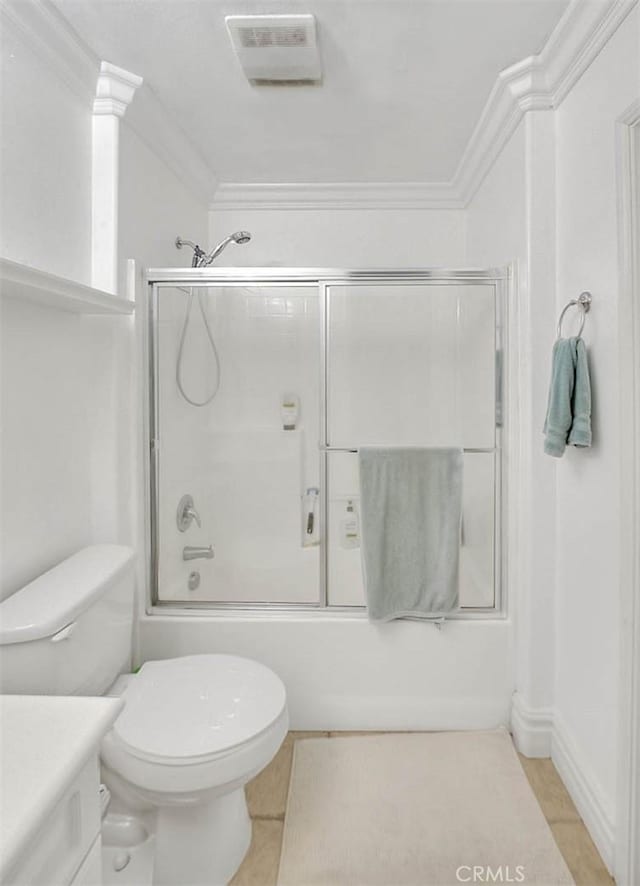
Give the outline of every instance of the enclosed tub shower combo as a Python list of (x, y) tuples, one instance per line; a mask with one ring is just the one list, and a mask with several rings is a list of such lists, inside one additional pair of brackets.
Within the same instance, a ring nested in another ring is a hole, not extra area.
[(151, 605), (155, 612), (183, 611), (276, 613), (281, 610), (354, 614), (365, 611), (366, 602), (360, 551), (362, 522), (358, 454), (360, 447), (459, 448), (464, 452), (459, 592), (460, 606), (452, 618), (476, 618), (503, 610), (501, 545), (504, 273), (493, 270), (346, 271), (329, 269), (199, 268), (149, 271), (150, 547)]

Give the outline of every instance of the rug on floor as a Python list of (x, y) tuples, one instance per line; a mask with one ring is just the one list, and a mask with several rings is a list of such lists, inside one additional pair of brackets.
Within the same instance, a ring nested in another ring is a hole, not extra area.
[(424, 733), (305, 739), (296, 742), (277, 886), (445, 886), (479, 882), (536, 884), (540, 886), (563, 886), (574, 882), (527, 780), (507, 732)]

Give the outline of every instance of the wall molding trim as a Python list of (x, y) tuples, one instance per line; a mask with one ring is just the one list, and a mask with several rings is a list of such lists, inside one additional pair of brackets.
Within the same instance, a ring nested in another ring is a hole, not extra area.
[(219, 184), (210, 207), (212, 210), (249, 209), (253, 210), (292, 209), (434, 209), (462, 209), (463, 204), (449, 183), (394, 182), (270, 183), (238, 183), (226, 182)]
[(514, 741), (518, 750), (527, 757), (536, 758), (551, 757), (553, 723), (554, 717), (552, 708), (536, 709), (527, 706), (522, 697), (521, 693), (516, 692), (513, 697), (513, 701), (511, 713), (511, 729)]
[(640, 98), (618, 118), (616, 125), (617, 195), (620, 281), (619, 294), (619, 383), (621, 402), (621, 471), (627, 482), (622, 485), (620, 506), (622, 518), (620, 595), (621, 603), (621, 704), (618, 782), (620, 786), (617, 817), (619, 826), (615, 876), (620, 884), (640, 882), (640, 473), (638, 463), (640, 452), (640, 409), (637, 404), (640, 390), (640, 251), (638, 244), (640, 233), (640, 182), (637, 172), (640, 155)]
[(119, 168), (120, 147), (119, 143), (120, 123), (143, 81), (141, 77), (109, 63), (102, 61), (92, 111), (91, 237), (92, 273), (92, 286), (116, 294), (118, 285)]
[(616, 844), (616, 831), (613, 815), (608, 811), (600, 789), (578, 752), (566, 727), (556, 713), (554, 719), (552, 738), (551, 758), (576, 806), (608, 870), (613, 873)]

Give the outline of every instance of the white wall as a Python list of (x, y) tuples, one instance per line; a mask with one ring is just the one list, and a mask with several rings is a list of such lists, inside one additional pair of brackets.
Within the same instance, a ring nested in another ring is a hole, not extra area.
[(201, 199), (188, 190), (170, 169), (150, 149), (127, 124), (125, 118), (120, 128), (120, 147), (118, 231), (119, 235), (119, 292), (125, 293), (126, 260), (132, 258), (143, 268), (189, 266), (191, 262), (191, 250), (179, 250), (174, 246), (177, 235), (206, 244), (208, 219), (206, 204), (207, 195), (203, 194)]
[[(102, 449), (100, 433), (110, 397), (116, 331), (128, 322), (120, 318), (98, 321), (2, 298), (1, 332), (2, 356), (1, 400), (3, 429), (1, 451), (2, 488), (1, 505), (2, 593), (3, 597), (92, 538), (92, 492), (94, 469), (100, 470), (93, 457), (94, 445)], [(5, 21), (2, 30), (3, 87), (2, 92), (2, 224), (0, 228), (0, 253), (5, 257), (84, 282), (90, 282), (90, 194), (91, 128), (90, 106), (61, 83)]]
[[(133, 430), (133, 319), (129, 317), (91, 317), (68, 314), (3, 297), (0, 305), (2, 361), (0, 396), (3, 429), (0, 458), (2, 492), (0, 504), (1, 596), (5, 596), (80, 547), (95, 541), (132, 541), (131, 515)], [(2, 223), (0, 227), (0, 255), (82, 282), (90, 283), (91, 165), (91, 97), (79, 98), (39, 58), (3, 20), (2, 37)], [(121, 265), (129, 255), (156, 265), (174, 263), (174, 221), (205, 232), (207, 214), (176, 180), (172, 173), (129, 133), (122, 127), (121, 198)]]
[(586, 288), (593, 293), (593, 306), (583, 334), (589, 351), (593, 392), (593, 448), (587, 451), (569, 450), (557, 467), (558, 590), (556, 711), (561, 730), (581, 766), (604, 823), (615, 821), (619, 694), (619, 484), (625, 480), (619, 475), (618, 324), (618, 264), (615, 120), (640, 94), (640, 20), (635, 9), (557, 111), (558, 241), (557, 308)]
[(237, 247), (230, 246), (220, 263), (228, 265), (357, 268), (460, 267), (464, 261), (464, 212), (457, 210), (402, 210), (350, 209), (296, 210), (253, 209), (217, 210), (214, 205), (210, 215), (210, 240), (212, 244), (238, 228), (249, 230), (254, 238), (249, 244)]
[[(123, 506), (128, 514), (128, 506), (122, 499), (119, 486), (114, 441), (114, 419), (122, 391), (117, 362), (131, 318), (88, 318), (3, 298), (0, 346), (2, 357), (1, 391), (2, 431), (1, 458), (2, 490), (1, 505), (2, 596), (6, 596), (26, 582), (92, 540), (118, 540), (114, 519)], [(95, 498), (104, 478), (107, 497)]]
[(516, 261), (522, 265), (526, 263), (527, 246), (526, 241), (526, 135), (524, 122), (518, 127), (472, 200), (466, 211), (466, 245), (465, 262), (479, 264), (486, 262), (500, 265)]
[(0, 256), (90, 284), (91, 203), (90, 198), (91, 154), (91, 121), (89, 104), (75, 94), (52, 73), (34, 50), (26, 44), (13, 26), (4, 18), (0, 30), (2, 91), (0, 105), (0, 130), (2, 134), (2, 152), (0, 166)]

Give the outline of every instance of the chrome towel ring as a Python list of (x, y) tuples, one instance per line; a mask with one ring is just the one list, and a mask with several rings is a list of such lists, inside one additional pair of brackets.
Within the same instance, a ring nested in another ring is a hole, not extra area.
[(576, 299), (569, 301), (560, 314), (557, 327), (557, 339), (562, 338), (562, 322), (565, 314), (571, 306), (579, 306), (581, 313), (580, 326), (577, 334), (577, 338), (581, 337), (584, 327), (586, 315), (590, 309), (592, 300), (592, 296), (590, 292), (584, 291)]

